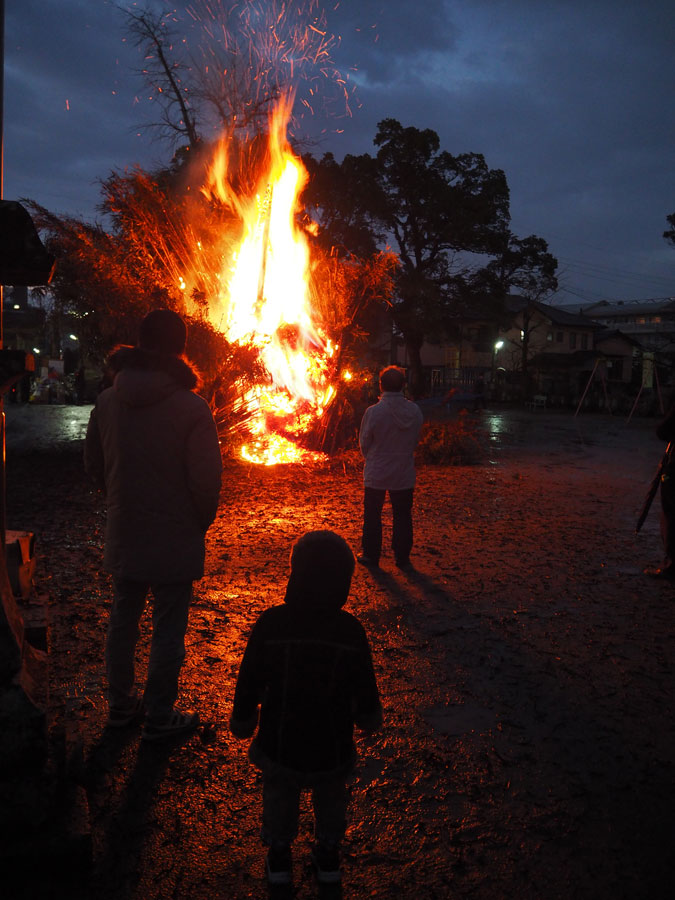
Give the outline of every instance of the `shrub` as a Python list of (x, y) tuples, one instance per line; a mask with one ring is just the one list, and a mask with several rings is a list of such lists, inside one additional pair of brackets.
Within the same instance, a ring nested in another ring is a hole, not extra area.
[(481, 434), (475, 422), (462, 412), (456, 419), (445, 422), (428, 422), (423, 425), (416, 455), (417, 463), (431, 465), (452, 465), (457, 466), (478, 464), (483, 459), (483, 448), (480, 438)]

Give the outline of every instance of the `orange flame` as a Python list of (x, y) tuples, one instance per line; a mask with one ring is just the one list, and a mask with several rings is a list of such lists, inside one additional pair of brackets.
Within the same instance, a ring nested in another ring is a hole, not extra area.
[(310, 302), (310, 254), (306, 237), (294, 222), (298, 199), (308, 175), (284, 138), (293, 100), (289, 95), (275, 108), (269, 122), (268, 165), (260, 180), (253, 199), (239, 196), (228, 178), (228, 146), (223, 140), (214, 157), (203, 192), (229, 206), (242, 221), (242, 237), (228, 267), (220, 274), (221, 294), (211, 305), (210, 316), (230, 342), (253, 343), (269, 375), (269, 384), (248, 392), (240, 402), (253, 413), (250, 426), (251, 441), (241, 448), (241, 456), (253, 462), (271, 465), (281, 462), (296, 462), (311, 455), (294, 442), (324, 411), (336, 393), (329, 380), (329, 364), (336, 348), (325, 338), (313, 317)]

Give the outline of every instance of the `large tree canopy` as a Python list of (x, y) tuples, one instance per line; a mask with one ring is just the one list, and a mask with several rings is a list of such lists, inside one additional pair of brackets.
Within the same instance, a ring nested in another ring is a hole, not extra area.
[(514, 288), (539, 295), (555, 288), (556, 261), (547, 251), (546, 242), (533, 236), (520, 241), (510, 233), (509, 192), (504, 171), (489, 168), (481, 153), (465, 153), (455, 156), (440, 149), (440, 139), (434, 131), (402, 126), (398, 121), (389, 118), (380, 123), (374, 142), (378, 149), (376, 156), (347, 156), (339, 165), (331, 154), (308, 163), (312, 176), (305, 199), (322, 228), (322, 239), (346, 252), (357, 252), (369, 243), (390, 243), (400, 258), (392, 313), (394, 324), (404, 337), (410, 363), (412, 391), (419, 393), (423, 389), (420, 351), (424, 341), (443, 332), (450, 320), (478, 305), (501, 300)]
[(556, 258), (548, 252), (547, 241), (532, 234), (522, 240), (511, 233), (507, 233), (497, 255), (475, 274), (477, 281), (483, 285), (483, 290), (497, 301), (501, 301), (513, 290), (527, 299), (539, 301), (556, 291), (558, 287)]

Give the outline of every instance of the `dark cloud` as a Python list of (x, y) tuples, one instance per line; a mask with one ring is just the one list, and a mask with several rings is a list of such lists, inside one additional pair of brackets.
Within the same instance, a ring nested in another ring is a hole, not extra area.
[[(409, 0), (346, 0), (326, 6), (328, 31), (340, 36), (333, 60), (354, 89), (349, 108), (333, 102), (331, 118), (306, 116), (300, 125), (319, 141), (316, 152), (373, 153), (377, 122), (392, 116), (405, 125), (435, 129), (448, 152), (482, 152), (490, 166), (505, 170), (511, 191), (512, 225), (518, 235), (540, 234), (564, 263), (562, 302), (579, 296), (630, 299), (675, 295), (675, 250), (662, 240), (667, 215), (675, 211), (672, 114), (673, 101), (672, 48), (675, 44), (675, 21), (670, 0), (583, 0), (454, 0), (414, 3)], [(139, 127), (157, 117), (135, 72), (142, 60), (125, 36), (124, 17), (114, 3), (99, 0), (24, 0), (6, 5), (5, 50), (5, 197), (29, 196), (57, 212), (76, 212), (93, 219), (99, 196), (96, 182), (115, 168), (156, 164), (170, 152)], [(194, 41), (196, 25), (179, 4), (177, 25)], [(158, 0), (151, 7), (163, 11), (174, 8)]]
[(133, 117), (135, 89), (130, 69), (131, 53), (123, 41), (119, 12), (112, 3), (64, 2), (45, 2), (22, 0), (22, 4), (8, 4), (5, 28), (5, 197), (29, 197), (59, 212), (75, 212), (92, 218), (98, 198), (97, 179), (107, 176), (112, 167), (130, 165), (141, 151)]
[(445, 4), (436, 0), (420, 4), (408, 2), (383, 2), (379, 0), (363, 0), (357, 3), (346, 2), (336, 7), (333, 14), (328, 14), (327, 21), (329, 28), (339, 34), (342, 40), (335, 60), (349, 68), (354, 67), (360, 78), (383, 85), (404, 77), (409, 68), (429, 53), (452, 52), (455, 46), (456, 30)]

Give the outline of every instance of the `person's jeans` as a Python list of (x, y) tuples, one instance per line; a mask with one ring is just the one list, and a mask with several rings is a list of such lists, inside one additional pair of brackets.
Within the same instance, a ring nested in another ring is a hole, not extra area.
[(375, 562), (379, 562), (382, 546), (382, 511), (386, 494), (389, 494), (393, 514), (392, 547), (396, 561), (400, 563), (407, 563), (413, 544), (413, 534), (412, 511), (414, 488), (389, 491), (365, 487), (364, 492), (364, 513), (362, 539), (362, 549), (364, 555)]
[(110, 707), (124, 709), (130, 706), (135, 695), (135, 651), (140, 631), (139, 623), (144, 610), (148, 593), (152, 590), (152, 637), (147, 679), (144, 694), (144, 703), (149, 718), (160, 720), (171, 715), (178, 692), (178, 680), (185, 654), (184, 640), (188, 622), (188, 612), (192, 594), (192, 581), (169, 584), (154, 584), (114, 578), (114, 595), (107, 631), (105, 655), (108, 683), (108, 698)]
[[(265, 844), (274, 847), (289, 846), (297, 836), (298, 828), (300, 794), (306, 786), (289, 772), (271, 767), (271, 771), (263, 773), (263, 821), (261, 835)], [(314, 815), (316, 842), (337, 848), (345, 834), (348, 801), (349, 797), (344, 774), (333, 778), (322, 778), (306, 788), (311, 790)]]

